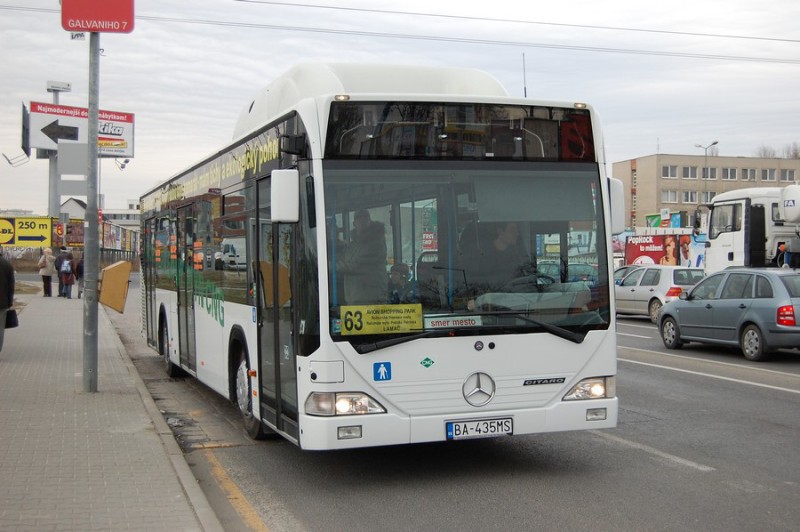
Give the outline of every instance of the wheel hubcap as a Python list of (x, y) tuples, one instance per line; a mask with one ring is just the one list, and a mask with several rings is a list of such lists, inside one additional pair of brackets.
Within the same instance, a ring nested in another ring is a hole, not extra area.
[(659, 303), (655, 302), (650, 304), (650, 316), (653, 321), (657, 319), (659, 311), (661, 306)]
[(667, 322), (663, 328), (663, 338), (670, 344), (674, 342), (676, 334), (675, 333), (675, 328), (671, 322)]
[(166, 330), (164, 328), (161, 335), (161, 351), (164, 358), (164, 361), (167, 366), (170, 364), (169, 353), (169, 347)]
[(744, 346), (746, 351), (748, 355), (754, 355), (758, 353), (760, 345), (758, 335), (752, 331), (748, 331), (745, 336)]
[(236, 379), (236, 384), (237, 400), (240, 411), (245, 415), (250, 415), (250, 397), (246, 363), (242, 361), (238, 369)]

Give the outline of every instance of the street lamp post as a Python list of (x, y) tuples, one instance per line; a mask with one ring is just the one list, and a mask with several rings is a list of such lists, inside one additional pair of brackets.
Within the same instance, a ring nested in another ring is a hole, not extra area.
[(708, 150), (719, 143), (716, 140), (706, 146), (699, 144), (695, 144), (695, 147), (700, 148), (704, 150), (704, 160), (703, 175), (703, 179), (708, 180), (709, 176), (708, 175), (708, 168), (707, 164), (708, 154)]
[[(701, 176), (704, 181), (703, 184), (703, 196), (707, 196), (707, 183), (709, 178), (707, 161), (708, 159), (708, 150), (712, 147), (718, 144), (717, 139), (711, 143), (705, 146), (699, 144), (695, 144), (695, 147), (700, 148), (704, 150), (704, 164), (702, 174)], [(698, 228), (699, 224), (700, 211), (698, 206), (695, 212), (695, 227)]]

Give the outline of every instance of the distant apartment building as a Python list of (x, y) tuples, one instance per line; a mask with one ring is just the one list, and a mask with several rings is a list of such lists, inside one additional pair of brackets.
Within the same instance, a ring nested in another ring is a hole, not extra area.
[(626, 225), (631, 228), (646, 227), (646, 216), (660, 213), (664, 209), (669, 209), (671, 213), (686, 212), (687, 227), (694, 223), (694, 216), (699, 207), (710, 202), (716, 194), (737, 189), (753, 187), (784, 187), (800, 180), (800, 160), (796, 159), (740, 157), (709, 155), (654, 154), (638, 158), (612, 163), (612, 176), (622, 181), (625, 189)]
[(140, 213), (138, 200), (128, 200), (126, 209), (111, 209), (107, 208), (103, 210), (103, 215), (106, 220), (112, 223), (129, 229), (138, 231), (140, 223)]

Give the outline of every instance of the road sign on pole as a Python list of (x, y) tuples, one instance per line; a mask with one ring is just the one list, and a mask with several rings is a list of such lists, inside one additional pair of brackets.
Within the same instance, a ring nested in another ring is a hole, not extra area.
[(83, 388), (85, 392), (97, 392), (97, 377), (98, 363), (97, 348), (99, 255), (98, 226), (98, 140), (100, 112), (99, 107), (99, 66), (100, 48), (99, 33), (104, 32), (129, 33), (134, 29), (134, 0), (101, 1), (97, 0), (62, 0), (62, 28), (71, 32), (90, 31), (88, 131), (88, 161), (86, 225), (84, 263), (85, 294), (84, 309)]
[(133, 31), (134, 25), (134, 0), (126, 0), (100, 1), (94, 0), (62, 0), (62, 29), (72, 32), (100, 32), (129, 33)]
[[(71, 143), (86, 144), (88, 140), (88, 109), (86, 108), (36, 102), (32, 101), (29, 116), (27, 132), (29, 137), (28, 141), (29, 147), (47, 150), (58, 150), (60, 146)], [(134, 114), (115, 111), (99, 110), (100, 132), (98, 143), (101, 156), (134, 157)]]

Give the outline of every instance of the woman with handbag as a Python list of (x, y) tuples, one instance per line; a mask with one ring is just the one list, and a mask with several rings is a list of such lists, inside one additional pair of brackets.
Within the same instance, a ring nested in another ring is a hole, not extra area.
[(0, 250), (0, 324), (3, 324), (0, 328), (0, 351), (2, 351), (7, 312), (11, 308), (13, 304), (15, 284), (14, 271), (12, 264), (2, 256), (2, 252)]
[(57, 274), (55, 263), (56, 259), (53, 255), (52, 249), (48, 248), (44, 248), (43, 253), (38, 262), (39, 274), (42, 278), (44, 297), (52, 297), (52, 277)]

